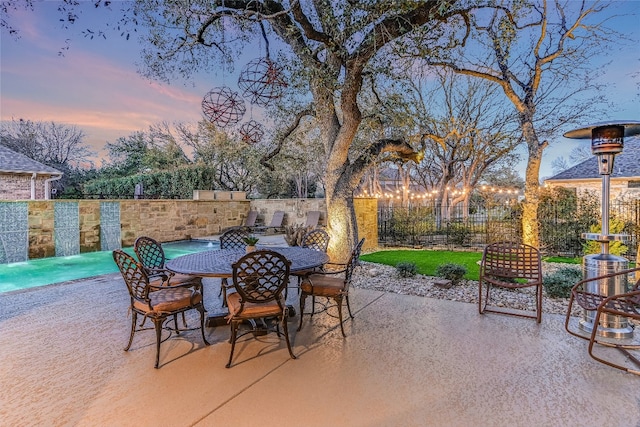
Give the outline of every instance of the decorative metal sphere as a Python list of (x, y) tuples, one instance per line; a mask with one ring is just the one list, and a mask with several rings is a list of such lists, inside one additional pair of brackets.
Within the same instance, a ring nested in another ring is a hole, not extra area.
[(264, 135), (264, 129), (262, 125), (255, 120), (251, 120), (251, 121), (244, 123), (240, 128), (239, 132), (243, 142), (250, 144), (255, 144), (261, 141)]
[(202, 109), (205, 116), (209, 121), (221, 128), (238, 123), (242, 118), (246, 110), (244, 100), (240, 97), (238, 93), (225, 86), (226, 87), (215, 88), (208, 92), (204, 97), (202, 103)]
[(252, 103), (263, 107), (269, 104), (273, 100), (282, 96), (284, 89), (287, 85), (281, 68), (267, 57), (251, 60), (241, 72), (238, 81), (238, 85), (243, 92), (243, 96), (249, 99)]

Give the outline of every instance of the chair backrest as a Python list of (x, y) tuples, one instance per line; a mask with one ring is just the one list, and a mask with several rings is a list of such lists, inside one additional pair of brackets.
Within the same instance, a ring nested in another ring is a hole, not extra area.
[(148, 300), (149, 286), (149, 279), (141, 264), (137, 262), (133, 257), (121, 250), (119, 249), (113, 251), (113, 258), (119, 269), (132, 298), (140, 300)]
[(323, 252), (327, 252), (330, 236), (325, 230), (321, 229), (315, 229), (308, 232), (302, 237), (300, 246), (304, 248), (309, 248), (317, 250)]
[(345, 269), (345, 290), (351, 282), (354, 270), (359, 264), (359, 259), (364, 242), (366, 238), (362, 238), (356, 245), (353, 250), (349, 260)]
[(281, 227), (283, 222), (284, 216), (285, 215), (284, 211), (275, 211), (274, 213), (270, 224), (269, 227)]
[(244, 226), (249, 227), (254, 227), (257, 219), (258, 212), (254, 210), (250, 210), (247, 215)]
[(306, 220), (305, 227), (315, 227), (318, 225), (320, 217), (321, 212), (319, 211), (309, 211), (307, 214)]
[(256, 250), (245, 255), (232, 265), (233, 271), (233, 284), (243, 303), (265, 303), (273, 300), (277, 300), (279, 305), (284, 304), (279, 298), (288, 283), (291, 263), (286, 257), (274, 251), (268, 250)]
[(243, 228), (233, 228), (224, 232), (220, 237), (220, 249), (242, 249), (246, 247), (246, 244), (243, 239), (249, 236), (248, 231)]
[(163, 269), (165, 265), (166, 260), (164, 252), (160, 243), (150, 237), (142, 236), (137, 238), (134, 244), (134, 250), (139, 260), (145, 269), (147, 269), (147, 274), (149, 273), (149, 269)]
[(485, 247), (481, 264), (481, 273), (484, 275), (510, 279), (525, 279), (529, 281), (538, 281), (542, 279), (541, 262), (541, 258), (539, 250), (532, 246), (526, 244), (513, 242), (496, 242)]

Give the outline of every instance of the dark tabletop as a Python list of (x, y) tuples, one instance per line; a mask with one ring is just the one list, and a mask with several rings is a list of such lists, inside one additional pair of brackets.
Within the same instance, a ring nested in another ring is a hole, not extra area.
[[(232, 264), (245, 254), (244, 249), (220, 249), (211, 251), (201, 252), (186, 255), (167, 261), (166, 266), (169, 270), (179, 273), (188, 274), (205, 277), (232, 277)], [(291, 263), (291, 272), (296, 272), (308, 270), (318, 267), (328, 262), (329, 258), (327, 254), (313, 249), (294, 247), (258, 247), (258, 249), (269, 249), (284, 255)]]

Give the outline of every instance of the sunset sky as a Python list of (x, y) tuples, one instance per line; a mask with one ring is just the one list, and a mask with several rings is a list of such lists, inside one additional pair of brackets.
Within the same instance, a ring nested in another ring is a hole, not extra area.
[[(237, 75), (200, 75), (190, 81), (176, 81), (170, 85), (146, 79), (137, 74), (140, 47), (135, 40), (127, 40), (111, 33), (107, 39), (95, 38), (91, 40), (82, 37), (79, 31), (91, 25), (92, 20), (103, 19), (107, 11), (88, 8), (70, 30), (62, 30), (57, 10), (57, 2), (36, 3), (36, 11), (18, 11), (11, 17), (21, 36), (17, 41), (3, 31), (0, 41), (0, 119), (4, 121), (19, 118), (76, 125), (85, 132), (87, 141), (95, 151), (101, 152), (106, 142), (110, 142), (139, 130), (147, 130), (149, 125), (163, 121), (174, 122), (197, 122), (202, 116), (200, 105), (203, 95), (211, 89), (224, 83), (229, 86), (236, 87)], [(605, 76), (605, 81), (615, 82), (608, 94), (621, 108), (602, 120), (640, 120), (639, 77), (631, 78), (634, 72), (640, 72), (640, 48), (637, 44), (620, 49), (612, 47), (611, 57), (615, 62)], [(615, 20), (618, 30), (628, 32), (637, 42), (640, 38), (640, 0), (618, 2), (625, 16)], [(551, 161), (559, 155), (566, 155), (579, 142), (564, 139), (553, 142), (545, 152), (541, 176), (551, 176)], [(236, 65), (237, 69), (251, 59), (265, 55), (256, 52), (245, 52), (246, 60)], [(63, 57), (58, 55), (60, 48), (65, 46), (65, 39), (71, 39), (69, 49)], [(117, 16), (117, 8), (111, 16)]]

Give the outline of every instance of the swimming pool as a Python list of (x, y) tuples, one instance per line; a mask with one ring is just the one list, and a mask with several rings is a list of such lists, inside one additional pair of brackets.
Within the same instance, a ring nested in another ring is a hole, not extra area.
[[(7, 264), (0, 264), (0, 293), (30, 288), (78, 279), (118, 272), (118, 268), (113, 260), (111, 251), (101, 251), (99, 252), (90, 252), (72, 256), (43, 258)], [(199, 240), (189, 240), (165, 243), (162, 245), (166, 257), (170, 259), (179, 256), (195, 252), (217, 249), (219, 248), (219, 241)], [(134, 255), (133, 249), (130, 247), (123, 250), (129, 254)]]

